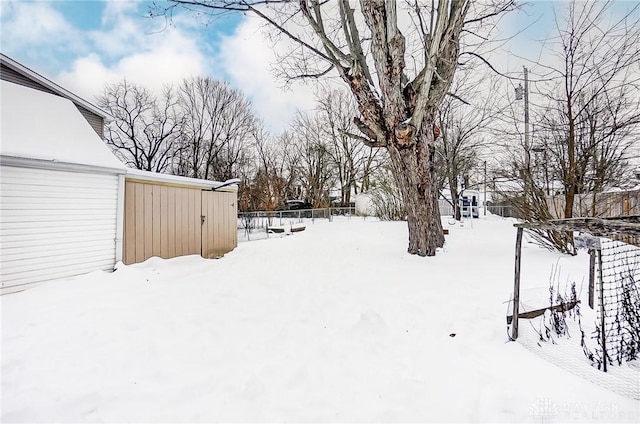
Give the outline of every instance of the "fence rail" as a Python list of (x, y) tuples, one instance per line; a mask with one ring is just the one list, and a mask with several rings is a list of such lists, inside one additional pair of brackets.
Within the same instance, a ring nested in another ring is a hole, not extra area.
[[(602, 217), (609, 217), (635, 215), (640, 215), (640, 190), (628, 190), (630, 191), (609, 192), (599, 193), (579, 194), (575, 196), (574, 204), (573, 215), (585, 217), (589, 216)], [(564, 217), (565, 199), (563, 196), (551, 196), (547, 198), (548, 207), (551, 213), (554, 218), (560, 218)]]
[(517, 210), (513, 206), (507, 205), (488, 205), (487, 208), (487, 212), (491, 214), (500, 216), (506, 218), (508, 217), (519, 218), (520, 216)]
[[(486, 206), (486, 212), (490, 214), (497, 215), (503, 217), (519, 217), (519, 216), (516, 210), (513, 206), (505, 204), (491, 204)], [(473, 216), (485, 215), (484, 208), (485, 207), (472, 205), (474, 206), (461, 206), (461, 215), (466, 218)], [(450, 202), (444, 199), (439, 199), (439, 208), (441, 217), (454, 217), (454, 207)]]
[[(574, 217), (598, 217), (602, 218), (635, 215), (640, 215), (640, 190), (636, 189), (634, 190), (580, 194), (575, 195), (572, 216)], [(522, 218), (521, 213), (517, 208), (513, 206), (513, 199), (506, 195), (503, 199), (489, 206), (487, 210), (492, 213), (507, 217), (511, 217)], [(566, 198), (562, 195), (547, 196), (546, 201), (548, 209), (553, 219), (562, 219), (565, 215)], [(496, 211), (495, 208), (500, 206), (504, 209)], [(519, 198), (521, 195), (514, 195), (514, 198)]]

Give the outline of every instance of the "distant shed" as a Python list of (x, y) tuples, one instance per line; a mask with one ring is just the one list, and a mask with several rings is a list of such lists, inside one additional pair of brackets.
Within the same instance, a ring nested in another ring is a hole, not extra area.
[(130, 169), (126, 176), (125, 185), (124, 245), (123, 262), (129, 264), (141, 262), (153, 256), (168, 258), (185, 255), (198, 254), (206, 258), (217, 258), (237, 247), (237, 185), (221, 187), (222, 183), (198, 179), (167, 175)]

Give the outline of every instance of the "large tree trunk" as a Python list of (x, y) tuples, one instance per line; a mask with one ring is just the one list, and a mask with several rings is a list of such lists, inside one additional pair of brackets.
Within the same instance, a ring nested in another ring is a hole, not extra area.
[(444, 238), (438, 204), (438, 193), (435, 185), (434, 168), (433, 162), (435, 150), (433, 133), (429, 131), (423, 131), (415, 137), (415, 142), (405, 148), (395, 143), (389, 143), (389, 152), (397, 183), (401, 191), (407, 214), (409, 237), (408, 253), (423, 256), (432, 256), (436, 255), (436, 249), (444, 245)]

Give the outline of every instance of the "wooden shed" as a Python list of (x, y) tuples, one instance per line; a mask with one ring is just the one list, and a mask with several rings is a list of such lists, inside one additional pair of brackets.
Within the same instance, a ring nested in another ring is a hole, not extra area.
[(185, 255), (198, 254), (205, 258), (218, 258), (237, 247), (237, 185), (224, 186), (218, 182), (134, 170), (130, 170), (126, 175), (125, 184), (124, 247), (123, 262), (129, 264), (141, 262), (153, 256), (169, 258)]

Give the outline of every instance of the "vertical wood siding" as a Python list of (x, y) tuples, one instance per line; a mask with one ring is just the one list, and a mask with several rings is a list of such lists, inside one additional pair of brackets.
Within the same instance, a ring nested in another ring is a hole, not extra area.
[(2, 166), (0, 174), (0, 252), (2, 289), (3, 293), (20, 290), (30, 285), (48, 280), (76, 275), (100, 269), (107, 270), (113, 269), (115, 258), (115, 250), (118, 186), (118, 176)]
[(141, 262), (153, 256), (165, 258), (201, 253), (200, 211), (201, 205), (200, 189), (196, 189), (150, 184), (140, 182), (126, 181), (125, 186), (124, 246), (123, 263), (128, 264)]
[[(596, 197), (595, 217), (608, 217), (638, 215), (640, 214), (640, 190), (598, 193)], [(586, 217), (592, 215), (593, 199), (593, 193), (576, 195), (573, 216), (576, 217)], [(557, 218), (563, 217), (565, 202), (564, 196), (551, 196), (547, 198), (547, 203), (552, 217)]]
[(237, 247), (237, 218), (236, 193), (203, 191), (199, 188), (180, 187), (136, 181), (125, 181), (124, 245), (123, 262), (129, 264), (141, 262), (153, 256), (168, 258), (185, 255), (198, 254), (206, 258), (219, 257)]

